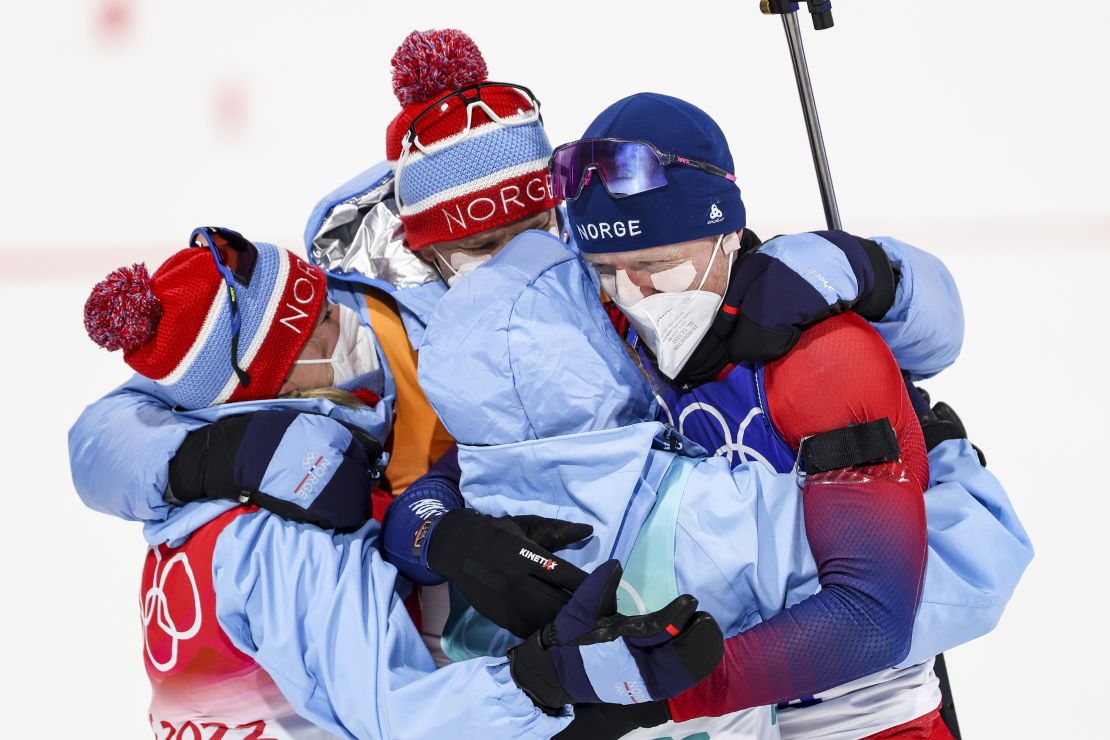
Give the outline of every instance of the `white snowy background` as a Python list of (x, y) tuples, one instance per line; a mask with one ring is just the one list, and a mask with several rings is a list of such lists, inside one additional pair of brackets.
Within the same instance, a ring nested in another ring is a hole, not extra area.
[[(128, 376), (120, 358), (95, 347), (84, 335), (80, 312), (90, 286), (117, 265), (145, 259), (152, 268), (184, 243), (193, 225), (217, 223), (302, 251), (301, 231), (312, 204), (332, 187), (383, 157), (385, 125), (399, 109), (390, 87), (389, 58), (412, 28), (460, 27), (483, 48), (493, 78), (528, 84), (540, 98), (552, 141), (575, 139), (601, 108), (632, 91), (651, 90), (684, 96), (713, 114), (729, 136), (752, 227), (764, 235), (824, 227), (781, 23), (759, 14), (757, 0), (670, 3), (372, 2), (368, 0), (140, 2), (136, 0), (5, 1), (0, 10), (0, 379), (6, 395), (0, 433), (6, 457), (0, 530), (0, 738), (149, 738), (137, 596), (144, 547), (139, 525), (96, 514), (79, 503), (69, 477), (66, 432), (82, 408)], [(805, 37), (845, 225), (860, 234), (894, 234), (943, 257), (959, 281), (968, 318), (965, 351), (956, 366), (926, 386), (956, 408), (1009, 491), (1039, 551), (997, 631), (948, 657), (965, 738), (1096, 737), (1105, 731), (1107, 533), (1108, 529), (1105, 290), (1110, 264), (1107, 3), (854, 1), (836, 3), (836, 29)]]

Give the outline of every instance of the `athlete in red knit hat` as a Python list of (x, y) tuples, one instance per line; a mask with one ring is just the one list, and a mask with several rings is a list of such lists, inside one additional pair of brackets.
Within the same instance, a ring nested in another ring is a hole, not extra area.
[(386, 156), (395, 166), (395, 191), (407, 245), (435, 264), (449, 284), (487, 259), (515, 235), (529, 228), (556, 230), (555, 204), (545, 171), (552, 149), (544, 128), (538, 99), (523, 85), (489, 81), (485, 60), (469, 35), (450, 29), (442, 31), (413, 32), (405, 39), (392, 59), (394, 91), (403, 108), (386, 129)]

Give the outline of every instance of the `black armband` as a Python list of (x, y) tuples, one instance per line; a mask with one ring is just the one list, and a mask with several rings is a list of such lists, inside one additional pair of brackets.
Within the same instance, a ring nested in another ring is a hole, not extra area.
[(896, 434), (889, 419), (885, 417), (878, 420), (856, 424), (804, 438), (799, 445), (798, 458), (798, 469), (806, 475), (865, 465), (871, 465), (897, 461), (900, 456), (900, 448)]

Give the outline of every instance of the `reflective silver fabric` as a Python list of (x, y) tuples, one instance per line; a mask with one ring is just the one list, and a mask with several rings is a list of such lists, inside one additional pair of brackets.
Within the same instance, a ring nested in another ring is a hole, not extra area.
[(397, 213), (393, 189), (395, 179), (391, 176), (379, 186), (361, 195), (334, 206), (327, 215), (313, 240), (312, 257), (318, 265), (332, 274), (357, 273), (363, 276), (384, 281), (399, 289), (409, 288), (440, 280), (440, 276), (434, 267), (409, 250), (404, 244), (402, 223)]

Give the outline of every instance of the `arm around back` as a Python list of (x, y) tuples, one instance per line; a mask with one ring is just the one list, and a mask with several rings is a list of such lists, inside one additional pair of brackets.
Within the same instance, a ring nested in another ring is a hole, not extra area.
[(927, 571), (919, 608), (915, 619), (911, 651), (898, 666), (910, 666), (988, 633), (995, 627), (1034, 553), (1031, 542), (1001, 484), (993, 474), (981, 465), (977, 451), (967, 439), (948, 439), (929, 452), (932, 487), (924, 494), (929, 526), (929, 547)]
[(129, 381), (86, 408), (70, 430), (68, 435), (71, 471), (75, 487), (83, 502), (92, 509), (124, 519), (151, 522), (164, 521), (173, 507), (162, 500), (168, 483), (170, 461), (190, 431), (205, 426), (203, 422), (174, 413), (153, 382), (136, 375)]
[(955, 362), (961, 350), (964, 336), (964, 316), (960, 296), (953, 277), (942, 261), (928, 252), (890, 237), (882, 236), (871, 239), (881, 246), (893, 266), (900, 274), (894, 304), (882, 319), (873, 324), (897, 359), (899, 366), (915, 380), (924, 379), (935, 375)]
[(795, 449), (803, 437), (864, 421), (889, 418), (899, 440), (903, 461), (808, 476), (803, 493), (806, 532), (818, 572), (822, 591), (728, 640), (722, 666), (705, 682), (670, 703), (675, 719), (720, 715), (748, 707), (776, 703), (814, 694), (899, 663), (907, 654), (924, 571), (927, 545), (923, 490), (927, 483), (928, 467), (921, 431), (908, 399), (898, 365), (873, 329), (853, 313), (832, 318), (806, 331), (788, 356), (766, 367), (767, 402), (775, 427)]

